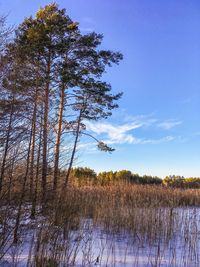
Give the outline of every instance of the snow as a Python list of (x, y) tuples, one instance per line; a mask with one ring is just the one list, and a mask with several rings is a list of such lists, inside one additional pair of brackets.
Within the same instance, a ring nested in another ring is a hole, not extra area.
[[(154, 242), (149, 242), (147, 238), (138, 233), (138, 236), (134, 236), (126, 231), (113, 233), (107, 230), (101, 225), (95, 225), (91, 219), (87, 219), (83, 220), (79, 228), (69, 232), (67, 241), (61, 241), (61, 247), (67, 244), (68, 248), (65, 257), (61, 258), (60, 266), (104, 266), (129, 267), (133, 266), (140, 267), (180, 267), (184, 266), (193, 267), (200, 267), (200, 208), (178, 208), (174, 210), (176, 218), (176, 223), (173, 229), (173, 233), (166, 240), (166, 235), (160, 235), (158, 234)], [(36, 245), (37, 236), (42, 227), (48, 228), (47, 224), (39, 222), (32, 222), (28, 218), (23, 221), (24, 228), (22, 232), (22, 242), (16, 246), (12, 246), (0, 262), (0, 266), (5, 267), (9, 267), (13, 266), (22, 267), (27, 266), (28, 259), (31, 259), (30, 253), (32, 245)], [(52, 249), (52, 244), (49, 244), (48, 250), (50, 254)], [(35, 226), (30, 229), (30, 225)]]

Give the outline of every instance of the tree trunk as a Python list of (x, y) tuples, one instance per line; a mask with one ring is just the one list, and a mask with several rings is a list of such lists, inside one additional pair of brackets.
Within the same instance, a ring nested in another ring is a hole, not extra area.
[(35, 152), (35, 147), (36, 131), (36, 123), (37, 107), (38, 90), (37, 88), (36, 90), (34, 103), (34, 107), (32, 119), (32, 138), (31, 147), (30, 164), (30, 197), (32, 200), (33, 192), (33, 185), (34, 169)]
[(61, 134), (63, 118), (64, 103), (65, 93), (65, 86), (63, 82), (61, 89), (60, 95), (60, 99), (59, 116), (58, 123), (57, 132), (55, 148), (54, 168), (54, 180), (53, 189), (55, 195), (57, 190), (58, 184), (58, 177), (59, 165), (60, 147)]
[(77, 123), (77, 127), (76, 131), (75, 136), (74, 144), (71, 156), (68, 169), (66, 174), (64, 187), (66, 187), (68, 185), (70, 173), (71, 171), (74, 159), (77, 146), (79, 134), (80, 132), (80, 126), (82, 115), (82, 111), (80, 111), (80, 112)]
[(33, 196), (32, 201), (31, 216), (29, 216), (33, 219), (35, 218), (36, 206), (37, 199), (38, 193), (38, 185), (40, 165), (40, 159), (42, 140), (42, 116), (41, 119), (41, 125), (39, 141), (38, 149), (37, 162), (35, 178), (35, 188)]
[(48, 133), (48, 121), (49, 103), (49, 94), (50, 80), (51, 62), (51, 54), (49, 50), (48, 62), (47, 67), (46, 83), (44, 101), (44, 109), (43, 128), (43, 153), (42, 172), (42, 200), (45, 204), (46, 198), (46, 193), (47, 175), (47, 147), (48, 141), (47, 143)]
[(1, 194), (3, 184), (4, 176), (5, 172), (6, 160), (8, 152), (10, 137), (11, 132), (12, 128), (12, 124), (14, 109), (14, 95), (13, 97), (11, 107), (9, 120), (8, 125), (7, 133), (6, 135), (5, 148), (4, 152), (3, 157), (1, 168), (0, 181), (0, 192)]
[(9, 176), (8, 192), (8, 205), (10, 205), (11, 199), (11, 195), (13, 183), (13, 173), (16, 159), (17, 157), (18, 149), (18, 147), (15, 151), (11, 161), (11, 164)]

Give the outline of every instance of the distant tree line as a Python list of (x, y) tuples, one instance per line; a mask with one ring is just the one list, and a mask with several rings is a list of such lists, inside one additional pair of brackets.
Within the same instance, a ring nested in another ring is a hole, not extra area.
[(132, 184), (149, 185), (161, 185), (170, 187), (175, 188), (200, 188), (200, 178), (185, 178), (182, 176), (175, 176), (175, 175), (164, 177), (166, 178), (162, 179), (156, 176), (144, 175), (142, 176), (138, 174), (132, 173), (131, 171), (127, 170), (111, 171), (107, 171), (101, 172), (97, 174), (94, 170), (87, 167), (78, 167), (72, 169), (71, 175), (72, 179), (76, 185), (80, 186), (83, 185), (106, 185), (110, 183), (119, 181), (128, 182)]
[(98, 173), (98, 174), (93, 170), (89, 168), (85, 167), (78, 167), (73, 169), (71, 173), (72, 179), (75, 183), (77, 185), (93, 184), (104, 185), (114, 182), (122, 181), (125, 182), (129, 182), (135, 184), (144, 184), (142, 185), (151, 184), (158, 185), (162, 184), (162, 179), (158, 177), (154, 176), (145, 175), (143, 176), (138, 175), (140, 174), (135, 174), (128, 170), (112, 171), (106, 171)]
[(173, 175), (171, 176), (167, 176), (163, 181), (163, 183), (164, 185), (176, 188), (200, 188), (200, 178), (194, 177), (185, 178), (182, 176), (177, 176)]

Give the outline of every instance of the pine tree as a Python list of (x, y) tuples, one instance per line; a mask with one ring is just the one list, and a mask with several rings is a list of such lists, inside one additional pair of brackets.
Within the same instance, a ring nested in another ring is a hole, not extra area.
[[(16, 31), (16, 35), (11, 46), (14, 47), (16, 67), (22, 69), (19, 73), (23, 73), (24, 79), (13, 79), (11, 83), (17, 82), (17, 91), (25, 102), (26, 100), (27, 116), (29, 120), (29, 125), (27, 131), (27, 151), (29, 151), (29, 137), (31, 132), (30, 154), (29, 158), (30, 164), (29, 172), (27, 174), (29, 178), (29, 193), (33, 196), (34, 178), (35, 157), (37, 153), (36, 149), (39, 145), (36, 138), (38, 134), (37, 125), (42, 129), (41, 155), (42, 159), (41, 177), (42, 197), (43, 202), (46, 203), (48, 170), (54, 165), (53, 178), (53, 189), (55, 194), (59, 183), (60, 155), (60, 147), (63, 133), (66, 129), (75, 136), (74, 143), (66, 176), (65, 183), (67, 182), (74, 159), (78, 141), (85, 128), (84, 120), (98, 120), (110, 116), (112, 109), (117, 107), (116, 101), (121, 96), (120, 94), (114, 95), (111, 92), (111, 85), (101, 81), (102, 74), (105, 72), (107, 66), (112, 66), (112, 64), (118, 64), (122, 57), (121, 53), (104, 50), (99, 49), (103, 39), (103, 35), (93, 33), (82, 35), (78, 27), (78, 23), (72, 21), (66, 13), (65, 9), (59, 9), (56, 4), (50, 4), (39, 10), (34, 18), (32, 17), (26, 18)], [(109, 148), (101, 142), (98, 145), (101, 150), (107, 151)], [(72, 112), (76, 119), (70, 120), (69, 117)], [(7, 54), (11, 53), (12, 49), (8, 49)], [(41, 117), (42, 119), (42, 125), (39, 123)], [(54, 143), (54, 152), (51, 144)], [(52, 158), (53, 164), (49, 163)]]

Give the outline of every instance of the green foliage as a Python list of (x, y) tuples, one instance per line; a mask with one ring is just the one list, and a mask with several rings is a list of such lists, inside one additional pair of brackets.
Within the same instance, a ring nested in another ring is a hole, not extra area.
[(122, 180), (131, 181), (133, 176), (134, 175), (130, 172), (132, 171), (124, 170), (119, 170), (121, 171), (117, 171), (115, 175), (117, 181), (118, 180)]
[(110, 152), (110, 153), (114, 151), (115, 149), (112, 148), (108, 146), (108, 145), (101, 141), (99, 141), (97, 145), (97, 146), (100, 151), (109, 152)]
[(142, 184), (158, 184), (156, 185), (162, 184), (162, 179), (156, 176), (151, 176), (145, 175), (139, 178), (139, 183)]
[(72, 172), (72, 174), (75, 178), (78, 185), (84, 185), (89, 183), (91, 184), (95, 184), (106, 185), (113, 182), (118, 182), (123, 181), (134, 184), (143, 184), (143, 185), (147, 184), (151, 185), (152, 184), (157, 185), (162, 184), (162, 179), (157, 177), (149, 176), (146, 175), (142, 176), (135, 174), (128, 170), (121, 170), (113, 172), (114, 171), (107, 171), (101, 172), (97, 175), (94, 170), (92, 170), (89, 168), (84, 168), (80, 167), (78, 168), (74, 168)]
[(164, 178), (166, 179), (163, 180), (163, 184), (168, 186), (177, 187), (183, 187), (183, 185), (184, 177), (180, 176), (171, 175)]
[(184, 188), (200, 188), (200, 178), (194, 178), (190, 177), (192, 178), (185, 178), (184, 181)]
[(200, 188), (200, 178), (185, 178), (182, 176), (176, 176), (174, 175), (165, 177), (165, 179), (162, 179), (156, 176), (145, 175), (141, 176), (138, 174), (132, 173), (131, 171), (127, 170), (121, 170), (113, 172), (114, 171), (107, 171), (101, 172), (97, 175), (94, 170), (88, 169), (90, 168), (76, 168), (72, 171), (75, 178), (79, 180), (79, 184), (83, 185), (88, 183), (89, 182), (91, 184), (95, 184), (106, 185), (113, 182), (117, 182), (124, 181), (132, 184), (149, 185), (162, 185), (175, 188)]
[(100, 172), (97, 177), (98, 183), (100, 183), (102, 185), (108, 184), (108, 183), (113, 181), (116, 180), (116, 172), (110, 171), (106, 172), (105, 170), (104, 172)]
[(94, 170), (91, 169), (86, 167), (76, 167), (78, 168), (73, 168), (71, 172), (71, 176), (74, 178), (75, 184), (79, 186), (89, 184), (95, 184), (97, 179), (97, 175)]
[(167, 176), (163, 181), (163, 183), (164, 185), (176, 188), (200, 188), (200, 178), (195, 178), (189, 177), (191, 178), (185, 178), (182, 176), (177, 176), (173, 175), (171, 176)]

